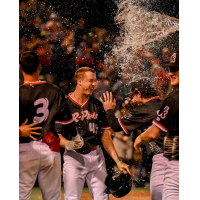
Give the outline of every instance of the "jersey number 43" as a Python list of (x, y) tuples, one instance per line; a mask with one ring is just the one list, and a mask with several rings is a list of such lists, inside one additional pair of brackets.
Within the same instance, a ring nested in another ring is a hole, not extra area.
[(97, 134), (97, 132), (98, 126), (94, 123), (89, 123), (89, 131), (95, 134)]

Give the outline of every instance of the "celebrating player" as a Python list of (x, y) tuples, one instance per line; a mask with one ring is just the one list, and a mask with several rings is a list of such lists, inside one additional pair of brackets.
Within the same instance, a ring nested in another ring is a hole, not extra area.
[[(103, 200), (108, 199), (108, 195), (104, 192), (106, 188), (105, 183), (105, 179), (107, 175), (104, 156), (101, 148), (100, 147), (101, 141), (105, 149), (117, 164), (119, 169), (125, 173), (130, 173), (128, 165), (120, 161), (117, 154), (115, 149), (111, 138), (109, 134), (109, 127), (103, 107), (101, 102), (95, 98), (91, 96), (95, 87), (96, 76), (94, 70), (88, 67), (82, 67), (76, 71), (75, 76), (76, 87), (74, 92), (69, 94), (67, 98), (67, 103), (69, 108), (71, 112), (79, 134), (83, 137), (84, 141), (91, 145), (91, 152), (87, 154), (83, 155), (79, 154), (74, 150), (66, 150), (64, 156), (63, 174), (65, 195), (64, 196), (64, 200), (80, 199), (85, 181), (86, 180), (91, 195), (93, 199)], [(59, 138), (65, 137), (67, 142), (70, 137), (66, 134), (65, 134)], [(61, 146), (65, 148), (65, 142), (61, 142)]]
[(54, 85), (46, 83), (46, 81), (40, 81), (38, 80), (41, 67), (38, 56), (34, 52), (28, 51), (23, 53), (20, 58), (20, 63), (19, 67), (23, 74), (24, 80), (24, 84), (19, 89), (19, 124), (22, 124), (27, 118), (29, 123), (38, 122), (38, 126), (43, 127), (39, 134), (34, 137), (38, 140), (34, 141), (32, 137), (20, 137), (19, 152), (19, 199), (24, 200), (29, 199), (32, 188), (34, 186), (37, 176), (38, 178), (38, 182), (42, 192), (43, 199), (48, 200), (50, 199), (55, 200), (61, 199), (61, 168), (60, 145), (60, 139), (58, 135), (55, 131), (55, 119), (65, 122), (66, 126), (64, 126), (65, 130), (70, 130), (70, 134), (75, 138), (78, 136), (75, 125), (74, 125), (71, 114), (67, 106), (64, 95), (58, 87)]
[[(163, 200), (179, 200), (179, 90), (172, 93), (165, 99), (161, 108), (151, 126), (147, 130), (137, 137), (134, 144), (134, 149), (138, 150), (140, 145), (148, 141), (154, 141), (158, 139), (162, 135), (163, 131), (166, 135), (164, 139), (164, 156), (168, 159), (166, 168), (164, 172)], [(179, 50), (174, 52), (173, 52), (170, 58), (170, 63), (165, 65), (169, 67), (170, 71), (169, 73), (171, 81), (171, 85), (179, 88)]]
[[(148, 79), (140, 79), (132, 82), (131, 85), (131, 92), (126, 95), (130, 98), (130, 102), (133, 107), (132, 111), (121, 118), (117, 119), (115, 116), (114, 110), (116, 105), (115, 99), (114, 101), (111, 93), (104, 94), (104, 101), (101, 97), (100, 99), (103, 104), (109, 124), (115, 132), (123, 131), (127, 134), (139, 128), (142, 132), (148, 128), (152, 124), (152, 120), (156, 117), (158, 111), (161, 107), (162, 104), (160, 98), (151, 83)], [(151, 174), (150, 184), (151, 200), (161, 200), (162, 198), (164, 171), (166, 164), (167, 159), (163, 155), (163, 137), (159, 137), (161, 138), (157, 141), (153, 142), (149, 142), (148, 144), (153, 154), (153, 162)]]

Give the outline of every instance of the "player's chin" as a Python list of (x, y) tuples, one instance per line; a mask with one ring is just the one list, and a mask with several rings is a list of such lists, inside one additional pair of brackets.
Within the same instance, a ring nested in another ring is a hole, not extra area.
[(89, 96), (92, 95), (93, 91), (94, 90), (89, 89), (87, 92), (88, 97)]
[(171, 79), (171, 85), (174, 86), (178, 86), (179, 84), (179, 80), (175, 78), (176, 79), (172, 78), (174, 79)]

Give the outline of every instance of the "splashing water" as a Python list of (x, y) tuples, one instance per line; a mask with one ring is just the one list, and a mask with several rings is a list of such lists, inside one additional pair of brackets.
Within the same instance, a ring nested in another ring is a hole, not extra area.
[(113, 46), (111, 53), (111, 58), (117, 58), (118, 66), (121, 70), (121, 74), (125, 76), (130, 80), (140, 77), (144, 77), (148, 76), (148, 75), (143, 62), (144, 60), (141, 55), (141, 51), (144, 53), (154, 46), (154, 42), (163, 40), (172, 33), (173, 33), (179, 30), (179, 20), (175, 18), (153, 11), (148, 11), (143, 7), (139, 5), (141, 1), (137, 0), (125, 0), (121, 1), (117, 4), (118, 8), (118, 12), (115, 18), (116, 24), (119, 26), (120, 30), (121, 41)]

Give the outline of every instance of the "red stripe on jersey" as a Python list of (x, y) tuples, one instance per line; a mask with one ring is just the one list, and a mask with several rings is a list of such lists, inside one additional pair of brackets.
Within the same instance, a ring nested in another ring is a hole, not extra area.
[(33, 85), (46, 83), (46, 81), (38, 81), (34, 82), (24, 82), (23, 85)]
[(106, 126), (108, 127), (101, 127), (101, 129), (110, 129), (110, 126)]
[(69, 124), (73, 122), (73, 119), (71, 119), (67, 121), (62, 121), (56, 120), (55, 123), (65, 124)]
[(158, 127), (160, 129), (165, 132), (167, 132), (169, 130), (167, 129), (162, 125), (155, 120), (154, 119), (152, 123)]
[(89, 100), (89, 97), (88, 100), (80, 107), (84, 107), (88, 104)]
[(87, 100), (84, 104), (80, 105), (82, 104), (79, 103), (74, 99), (69, 95), (71, 94), (68, 94), (69, 99), (73, 102), (79, 106), (83, 108), (84, 107), (86, 106), (89, 101), (89, 97)]
[(158, 96), (154, 96), (156, 97), (152, 97), (149, 101), (150, 101), (154, 99), (160, 99), (160, 97)]
[(120, 125), (126, 134), (130, 134), (129, 133), (123, 124), (120, 117), (119, 119), (118, 117), (118, 121)]

